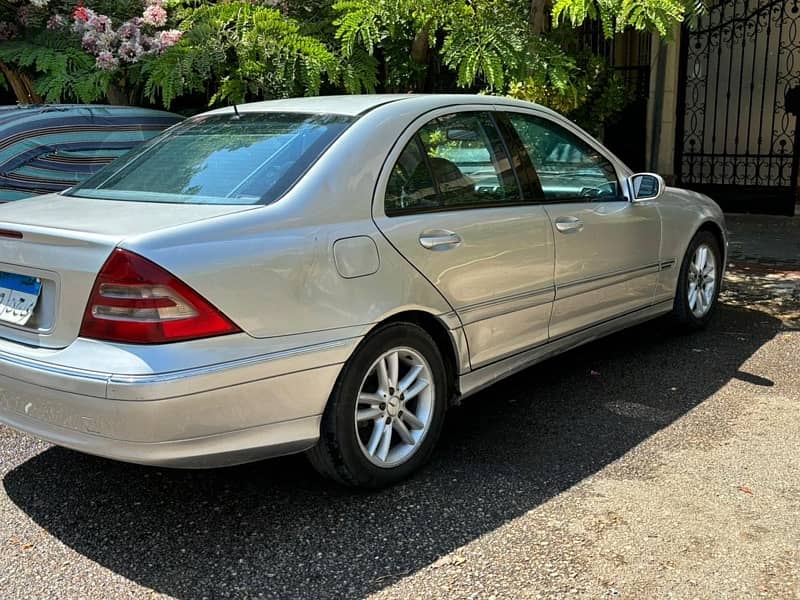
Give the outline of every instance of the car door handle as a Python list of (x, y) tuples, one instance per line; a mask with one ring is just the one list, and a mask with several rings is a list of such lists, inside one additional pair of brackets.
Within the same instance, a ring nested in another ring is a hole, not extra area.
[(425, 248), (431, 250), (445, 250), (453, 248), (457, 246), (461, 243), (462, 239), (459, 235), (454, 232), (447, 230), (429, 230), (421, 233), (419, 237), (420, 244)]
[(584, 226), (583, 222), (578, 218), (573, 216), (561, 217), (555, 220), (555, 226), (558, 231), (562, 233), (575, 233), (581, 231)]

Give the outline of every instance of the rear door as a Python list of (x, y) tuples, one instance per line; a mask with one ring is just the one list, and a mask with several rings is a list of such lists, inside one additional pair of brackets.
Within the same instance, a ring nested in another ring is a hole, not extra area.
[(436, 110), (411, 125), (395, 145), (380, 179), (373, 208), (375, 222), (393, 246), (439, 290), (462, 319), (473, 368), (547, 341), (548, 324), (553, 296), (553, 236), (548, 217), (538, 200), (523, 192), (511, 163), (513, 159), (500, 136), (492, 112), (483, 106)]
[(599, 146), (565, 124), (558, 123), (544, 114), (508, 110), (504, 116), (519, 136), (538, 174), (555, 241), (555, 278), (556, 294), (549, 331), (550, 338), (557, 338), (651, 305), (658, 275), (661, 231), (660, 216), (654, 202), (630, 202), (626, 196), (625, 184), (614, 163)]

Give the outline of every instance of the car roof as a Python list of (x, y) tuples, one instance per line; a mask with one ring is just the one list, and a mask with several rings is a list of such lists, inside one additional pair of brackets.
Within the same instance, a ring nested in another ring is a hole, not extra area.
[(224, 107), (204, 113), (205, 115), (214, 114), (229, 114), (237, 110), (241, 112), (298, 112), (339, 114), (351, 116), (357, 116), (384, 105), (414, 102), (428, 107), (464, 104), (505, 105), (528, 107), (535, 107), (550, 112), (548, 109), (534, 104), (504, 97), (472, 94), (373, 94), (369, 95), (337, 95), (293, 98), (256, 102)]
[[(243, 112), (298, 112), (339, 114), (353, 116), (361, 114), (381, 105), (397, 101), (409, 96), (402, 94), (375, 94), (373, 95), (339, 95), (291, 98), (247, 103), (236, 105), (236, 110)], [(234, 106), (230, 105), (204, 113), (205, 114), (225, 114), (234, 112)]]

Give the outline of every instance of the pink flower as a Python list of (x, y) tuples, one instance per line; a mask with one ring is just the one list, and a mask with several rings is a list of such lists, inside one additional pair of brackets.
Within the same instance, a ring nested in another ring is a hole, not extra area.
[(137, 40), (141, 37), (141, 32), (137, 23), (132, 19), (131, 19), (120, 26), (117, 30), (118, 37), (122, 40)]
[(142, 35), (139, 41), (143, 54), (150, 54), (154, 53), (157, 49), (158, 42), (156, 38), (146, 35)]
[(65, 17), (59, 14), (53, 14), (48, 20), (46, 26), (47, 30), (52, 30), (59, 29), (65, 26), (66, 22)]
[(159, 42), (158, 46), (159, 52), (163, 52), (177, 43), (182, 38), (183, 34), (180, 30), (166, 30), (159, 33)]
[(143, 16), (144, 24), (156, 27), (161, 27), (166, 24), (167, 16), (166, 10), (161, 5), (150, 5), (144, 10)]
[(74, 8), (72, 15), (73, 22), (72, 27), (72, 31), (79, 34), (83, 34), (87, 29), (89, 20), (95, 17), (96, 13), (80, 4)]
[(4, 21), (0, 21), (0, 41), (4, 41), (9, 40), (16, 36), (18, 32), (18, 28), (12, 23)]
[(22, 6), (17, 9), (17, 19), (19, 23), (23, 26), (27, 26), (29, 24), (30, 12), (30, 6)]
[(98, 54), (96, 61), (96, 67), (102, 70), (108, 71), (112, 71), (119, 67), (119, 60), (113, 56), (113, 54), (109, 51), (103, 51)]
[(121, 44), (118, 51), (119, 57), (123, 62), (133, 63), (137, 62), (144, 53), (142, 46), (136, 42), (126, 41)]
[(73, 9), (72, 16), (75, 21), (80, 21), (85, 23), (89, 18), (90, 13), (95, 14), (91, 10), (86, 8), (83, 4), (83, 1), (81, 0), (77, 6)]
[(99, 51), (99, 41), (96, 32), (90, 30), (85, 33), (82, 38), (81, 42), (84, 49), (94, 54)]
[(94, 30), (99, 33), (105, 33), (111, 31), (111, 21), (108, 16), (96, 14), (92, 14), (88, 19), (86, 23), (88, 27)]

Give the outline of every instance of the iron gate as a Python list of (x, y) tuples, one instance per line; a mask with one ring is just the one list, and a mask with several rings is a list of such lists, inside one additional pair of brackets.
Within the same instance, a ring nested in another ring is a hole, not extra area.
[(695, 29), (683, 31), (675, 171), (681, 185), (710, 194), (727, 210), (785, 214), (793, 214), (797, 190), (798, 162), (800, 130), (797, 126), (796, 108), (786, 105), (787, 92), (800, 86), (800, 0), (719, 0), (699, 21)]

